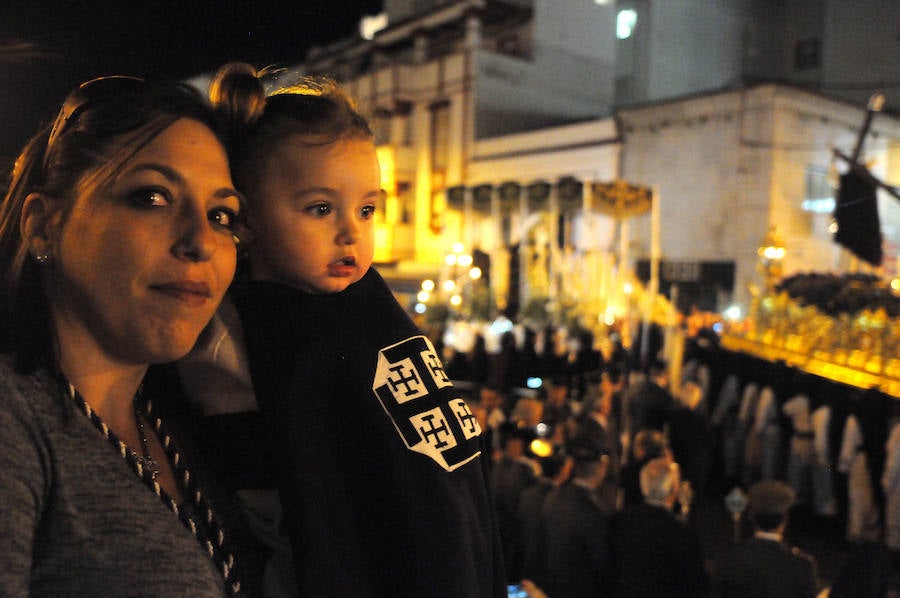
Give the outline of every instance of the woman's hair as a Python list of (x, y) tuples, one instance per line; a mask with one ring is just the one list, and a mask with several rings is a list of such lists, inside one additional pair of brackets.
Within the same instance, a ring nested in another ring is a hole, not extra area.
[(225, 122), (231, 136), (228, 146), (233, 177), (237, 188), (252, 197), (261, 170), (260, 163), (286, 137), (303, 137), (302, 142), (309, 145), (323, 145), (346, 139), (373, 140), (373, 133), (366, 118), (360, 113), (352, 100), (335, 81), (327, 78), (307, 78), (297, 85), (279, 88), (267, 95), (263, 79), (269, 73), (265, 69), (260, 71), (247, 63), (231, 63), (219, 68), (209, 87), (210, 102)]
[(188, 118), (201, 122), (222, 138), (217, 117), (197, 90), (180, 83), (153, 83), (129, 77), (106, 77), (86, 82), (69, 94), (55, 122), (42, 128), (27, 144), (15, 162), (8, 190), (0, 207), (0, 352), (14, 354), (18, 370), (26, 372), (53, 361), (53, 332), (43, 282), (43, 266), (29, 255), (28, 239), (23, 237), (20, 227), (26, 197), (39, 192), (51, 205), (47, 221), (63, 228), (76, 198), (95, 193), (113, 180), (133, 156), (178, 119)]

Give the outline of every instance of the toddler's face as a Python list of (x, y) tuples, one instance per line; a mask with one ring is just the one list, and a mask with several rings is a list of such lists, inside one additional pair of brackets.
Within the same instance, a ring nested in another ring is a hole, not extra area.
[(347, 139), (323, 145), (309, 145), (310, 138), (292, 136), (280, 143), (264, 162), (258, 186), (250, 199), (252, 207), (248, 221), (253, 234), (253, 242), (248, 250), (253, 279), (277, 281), (310, 293), (322, 294), (339, 292), (361, 279), (371, 265), (374, 252), (374, 215), (376, 200), (380, 193), (380, 171), (373, 142), (369, 140)]

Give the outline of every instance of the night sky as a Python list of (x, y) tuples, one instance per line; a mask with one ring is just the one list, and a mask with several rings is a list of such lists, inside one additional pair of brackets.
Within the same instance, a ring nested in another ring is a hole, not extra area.
[(379, 12), (382, 0), (1, 0), (0, 5), (0, 168), (5, 176), (10, 161), (43, 121), (51, 120), (67, 91), (83, 81), (100, 75), (125, 74), (152, 78), (185, 78), (207, 72), (230, 60), (244, 60), (260, 66), (299, 62), (310, 46), (323, 44), (354, 34), (360, 16)]

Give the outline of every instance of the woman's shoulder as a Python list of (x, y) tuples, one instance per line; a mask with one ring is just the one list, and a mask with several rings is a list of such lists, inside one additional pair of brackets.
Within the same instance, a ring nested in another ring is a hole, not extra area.
[(48, 417), (51, 411), (55, 412), (59, 411), (59, 402), (54, 400), (54, 383), (49, 373), (42, 369), (32, 373), (22, 373), (17, 371), (13, 359), (6, 355), (0, 355), (0, 409), (6, 412), (16, 413), (20, 416), (37, 417)]
[[(53, 377), (44, 370), (29, 374), (22, 374), (16, 370), (12, 361), (0, 356), (0, 431), (0, 467), (14, 477), (36, 483), (47, 473), (52, 444), (59, 438), (65, 437), (68, 418), (64, 414), (63, 404), (58, 394), (53, 392), (54, 384)], [(0, 486), (7, 492), (10, 478), (0, 474)], [(35, 485), (36, 491), (40, 491), (40, 487)]]
[(23, 388), (28, 388), (31, 376), (27, 374), (23, 375), (16, 370), (14, 357), (6, 354), (0, 354), (0, 400), (2, 400), (21, 393)]

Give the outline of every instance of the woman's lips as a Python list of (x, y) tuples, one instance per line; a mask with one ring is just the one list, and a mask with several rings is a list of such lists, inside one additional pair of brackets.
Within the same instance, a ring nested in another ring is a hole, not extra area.
[(152, 288), (167, 295), (185, 303), (190, 306), (200, 306), (206, 303), (211, 297), (211, 291), (209, 286), (206, 282), (186, 281), (174, 281), (150, 286)]

